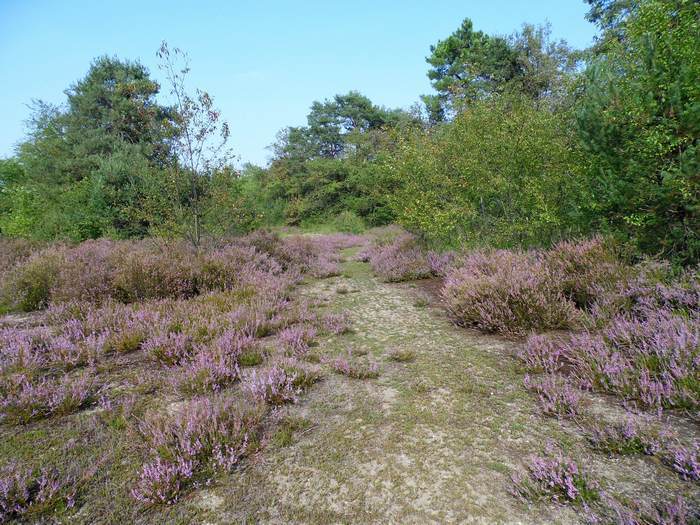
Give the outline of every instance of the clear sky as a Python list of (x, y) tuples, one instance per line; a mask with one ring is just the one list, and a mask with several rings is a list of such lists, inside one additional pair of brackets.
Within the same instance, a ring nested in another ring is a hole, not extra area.
[(277, 1), (78, 0), (0, 0), (0, 157), (12, 155), (15, 146), (24, 136), (24, 122), (30, 114), (27, 105), (34, 97), (58, 104), (65, 100), (64, 89), (85, 74), (93, 57), (105, 54), (142, 61), (158, 81), (155, 53), (162, 39), (187, 51), (191, 57), (192, 85), (209, 91), (232, 128), (232, 147), (242, 160), (264, 165), (276, 133), (285, 126), (303, 124), (311, 102), (355, 89), (370, 97), (374, 103), (391, 107), (410, 107), (421, 94), (431, 92), (425, 60), (430, 45), (452, 33), (466, 16), (472, 19), (476, 28), (492, 34), (510, 34), (524, 23), (551, 23), (555, 38), (564, 38), (575, 48), (590, 45), (596, 29), (583, 18), (587, 8), (583, 0), (355, 0), (351, 2), (313, 0)]

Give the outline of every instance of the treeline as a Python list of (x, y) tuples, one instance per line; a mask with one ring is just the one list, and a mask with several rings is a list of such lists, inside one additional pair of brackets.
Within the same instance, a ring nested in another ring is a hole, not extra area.
[[(78, 239), (103, 236), (187, 235), (198, 240), (203, 232), (230, 234), (274, 224), (301, 225), (332, 222), (344, 231), (397, 222), (437, 246), (539, 247), (567, 237), (602, 233), (616, 237), (641, 254), (661, 255), (687, 265), (700, 260), (700, 50), (700, 6), (694, 0), (590, 0), (589, 18), (601, 31), (591, 49), (579, 51), (551, 38), (548, 27), (527, 26), (508, 37), (484, 34), (467, 18), (456, 31), (430, 48), (428, 75), (436, 91), (409, 111), (379, 107), (355, 90), (312, 105), (305, 126), (287, 128), (278, 135), (268, 167), (247, 166), (241, 173), (228, 168), (218, 131), (226, 131), (205, 92), (187, 98), (192, 104), (161, 106), (156, 102), (158, 87), (141, 65), (105, 58), (95, 61), (87, 77), (68, 90), (68, 106), (60, 110), (39, 105), (29, 138), (1, 168), (0, 229), (4, 235)], [(208, 139), (207, 162), (195, 166), (198, 149), (187, 142), (203, 134)], [(169, 83), (182, 87), (177, 70), (170, 68)], [(167, 52), (161, 56), (166, 66), (181, 56)], [(202, 124), (202, 116), (214, 118), (215, 129)]]

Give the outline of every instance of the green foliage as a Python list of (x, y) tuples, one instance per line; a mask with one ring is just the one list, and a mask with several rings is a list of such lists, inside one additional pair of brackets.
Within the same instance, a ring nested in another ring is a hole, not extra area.
[[(308, 127), (286, 128), (281, 132), (274, 147), (275, 156), (268, 169), (253, 171), (245, 190), (263, 224), (269, 225), (281, 222), (292, 225), (331, 222), (340, 214), (347, 211), (371, 225), (387, 224), (393, 217), (387, 202), (386, 174), (378, 160), (392, 147), (388, 130), (414, 127), (419, 124), (418, 118), (399, 110), (389, 110), (372, 104), (370, 100), (358, 93), (352, 91), (345, 95), (336, 95), (333, 99), (314, 103), (308, 116)], [(355, 220), (351, 228), (355, 230), (362, 229), (364, 225)]]
[(554, 42), (550, 40), (551, 32), (549, 26), (536, 27), (525, 23), (522, 31), (509, 37), (493, 36), (474, 30), (472, 21), (468, 17), (454, 33), (430, 48), (431, 54), (426, 60), (431, 67), (427, 74), (438, 95), (422, 96), (430, 123), (442, 122), (448, 114), (452, 114), (466, 104), (508, 91), (524, 94), (534, 99), (562, 96), (566, 80), (576, 66), (576, 56), (564, 41)]
[(697, 261), (700, 257), (700, 178), (700, 152), (697, 141), (700, 131), (700, 7), (693, 0), (650, 0), (639, 4), (622, 25), (615, 26), (623, 37), (607, 43), (606, 50), (591, 64), (586, 73), (585, 91), (578, 108), (578, 129), (590, 161), (588, 172), (594, 199), (589, 205), (597, 228), (618, 233), (632, 240), (642, 252), (674, 257), (683, 262)]
[(366, 230), (366, 225), (362, 218), (352, 211), (346, 210), (339, 213), (333, 220), (333, 225), (336, 231), (357, 234), (361, 233)]
[(563, 116), (541, 108), (524, 96), (504, 96), (474, 103), (451, 123), (440, 126), (431, 133), (414, 133), (399, 138), (399, 145), (385, 166), (397, 188), (388, 199), (399, 223), (430, 240), (449, 245), (464, 243), (468, 245), (521, 246), (546, 245), (577, 228), (581, 203), (584, 194), (579, 175), (580, 158), (566, 128), (567, 121)]
[(173, 135), (173, 116), (171, 110), (158, 104), (155, 99), (159, 88), (141, 64), (102, 56), (94, 61), (86, 76), (68, 89), (66, 108), (58, 108), (36, 101), (27, 141), (20, 145), (12, 177), (6, 177), (7, 166), (2, 166), (2, 196), (0, 200), (0, 228), (3, 234), (43, 239), (64, 238), (79, 240), (106, 235), (125, 237), (146, 235), (152, 222), (143, 215), (144, 187), (142, 180), (171, 163), (170, 141)]

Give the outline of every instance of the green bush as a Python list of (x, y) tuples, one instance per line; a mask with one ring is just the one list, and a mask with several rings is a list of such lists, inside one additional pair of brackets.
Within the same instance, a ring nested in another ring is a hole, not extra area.
[(358, 234), (363, 232), (367, 229), (364, 220), (355, 213), (347, 210), (338, 214), (333, 221), (333, 225), (337, 231)]
[(595, 198), (589, 204), (591, 222), (597, 229), (614, 233), (633, 241), (641, 252), (651, 255), (662, 254), (688, 264), (700, 261), (700, 149), (698, 145), (700, 125), (700, 33), (698, 26), (700, 11), (696, 0), (647, 0), (638, 4), (621, 28), (622, 34), (619, 38), (610, 38), (604, 51), (588, 68), (577, 112), (578, 131), (588, 159), (586, 173)]
[(429, 133), (419, 132), (397, 138), (399, 145), (385, 166), (397, 188), (388, 200), (400, 224), (429, 240), (452, 246), (456, 245), (508, 247), (517, 246), (545, 246), (579, 228), (579, 214), (585, 193), (580, 176), (580, 156), (568, 130), (566, 117), (541, 107), (525, 97), (504, 96), (472, 103), (450, 123), (439, 126)]

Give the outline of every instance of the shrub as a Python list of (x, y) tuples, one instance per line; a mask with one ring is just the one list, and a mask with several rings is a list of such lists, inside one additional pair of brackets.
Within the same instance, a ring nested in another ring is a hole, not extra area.
[(0, 469), (0, 523), (12, 520), (22, 520), (31, 515), (36, 516), (54, 509), (58, 504), (69, 508), (74, 505), (75, 490), (70, 488), (73, 483), (73, 479), (63, 479), (55, 469), (43, 468), (39, 470), (31, 469), (16, 463), (12, 463)]
[(664, 462), (668, 465), (685, 480), (700, 481), (700, 442), (696, 442), (690, 447), (685, 447), (680, 444), (676, 444), (670, 447), (663, 455)]
[(148, 504), (171, 504), (176, 502), (180, 494), (182, 487), (187, 480), (193, 476), (193, 462), (178, 458), (176, 462), (164, 460), (158, 456), (154, 461), (143, 466), (136, 486), (131, 489), (131, 494), (135, 499)]
[(511, 477), (514, 487), (514, 493), (522, 498), (535, 501), (545, 499), (561, 502), (570, 502), (576, 504), (586, 504), (600, 499), (597, 484), (591, 480), (572, 458), (565, 456), (563, 452), (552, 444), (548, 444), (543, 454), (531, 455), (528, 461), (525, 474), (518, 472)]
[(316, 336), (316, 331), (313, 327), (298, 325), (285, 328), (278, 334), (279, 340), (283, 347), (289, 351), (294, 355), (301, 356), (307, 353), (310, 345)]
[(56, 248), (48, 248), (31, 256), (17, 265), (5, 275), (2, 285), (2, 302), (8, 305), (11, 309), (29, 312), (47, 307), (51, 299), (51, 291), (57, 281), (62, 262), (63, 255), (61, 250)]
[(453, 268), (456, 263), (456, 256), (455, 252), (449, 251), (441, 253), (430, 251), (426, 255), (426, 260), (433, 275), (437, 277), (444, 277)]
[(0, 280), (3, 274), (22, 261), (27, 259), (41, 248), (40, 244), (31, 240), (19, 238), (12, 238), (0, 237)]
[(31, 421), (49, 417), (53, 415), (64, 415), (72, 413), (84, 407), (94, 399), (96, 389), (90, 379), (86, 375), (76, 379), (72, 379), (67, 376), (60, 380), (46, 379), (35, 381), (25, 374), (17, 374), (4, 379), (0, 387), (0, 393), (2, 397), (0, 401), (0, 421), (11, 424), (25, 424)]
[(475, 252), (465, 257), (460, 266), (449, 272), (445, 279), (442, 295), (451, 316), (456, 323), (462, 326), (477, 328), (484, 331), (512, 335), (522, 335), (529, 332), (566, 328), (573, 326), (579, 318), (575, 305), (564, 297), (558, 285), (539, 256), (501, 250), (493, 252)]
[(606, 240), (601, 237), (574, 241), (561, 241), (550, 250), (544, 252), (545, 263), (555, 277), (565, 297), (570, 300), (580, 308), (588, 308), (607, 291), (616, 287), (623, 279), (629, 270), (619, 259), (610, 240)]
[(357, 234), (362, 233), (366, 228), (364, 220), (355, 213), (351, 211), (346, 210), (339, 213), (333, 220), (333, 225), (336, 231)]
[(666, 501), (656, 502), (631, 500), (626, 497), (623, 503), (608, 495), (601, 494), (601, 504), (595, 512), (588, 508), (587, 516), (591, 523), (614, 523), (622, 525), (686, 525), (697, 522), (698, 515), (697, 510), (693, 510), (681, 496), (677, 496)]
[(276, 364), (284, 370), (288, 377), (292, 377), (292, 386), (299, 392), (308, 388), (321, 379), (321, 374), (320, 369), (316, 366), (305, 364), (293, 358), (285, 358), (278, 360)]
[(328, 313), (323, 317), (321, 322), (322, 326), (325, 331), (335, 335), (340, 335), (351, 331), (351, 325), (349, 316), (346, 311), (342, 313)]
[(622, 423), (617, 423), (612, 425), (596, 424), (591, 428), (588, 438), (594, 448), (607, 453), (626, 454), (639, 454), (654, 455), (658, 453), (665, 444), (667, 437), (666, 433), (654, 428), (644, 428), (634, 422), (632, 418), (628, 418)]
[(206, 349), (198, 351), (192, 360), (173, 370), (175, 386), (185, 394), (205, 394), (211, 392), (217, 392), (231, 384), (239, 378), (240, 372), (237, 357)]
[(181, 492), (199, 472), (207, 467), (227, 471), (232, 469), (250, 450), (258, 435), (264, 411), (260, 405), (241, 404), (229, 399), (211, 400), (205, 398), (189, 402), (176, 416), (155, 415), (144, 421), (139, 428), (153, 460), (144, 465), (139, 478), (131, 491), (133, 498), (148, 503), (172, 503), (177, 500)]
[(396, 282), (428, 278), (432, 273), (425, 254), (418, 244), (415, 237), (405, 232), (385, 244), (379, 243), (367, 252), (368, 258), (374, 272), (383, 280), (389, 282)]
[[(260, 233), (261, 239), (252, 238), (232, 241), (219, 246), (211, 245), (196, 251), (182, 241), (159, 246), (145, 241), (115, 241), (105, 240), (87, 241), (73, 247), (58, 245), (46, 249), (20, 261), (4, 276), (0, 298), (7, 307), (29, 311), (46, 307), (51, 303), (87, 303), (98, 304), (114, 300), (126, 303), (168, 298), (185, 299), (210, 291), (234, 290), (240, 295), (271, 295), (283, 293), (305, 273), (322, 276), (339, 274), (339, 269), (333, 254), (335, 247), (351, 241), (345, 238), (327, 237), (312, 239), (297, 237), (282, 240), (276, 237), (269, 238)], [(257, 249), (256, 243), (266, 250)]]
[(647, 311), (644, 321), (625, 315), (615, 317), (601, 333), (585, 332), (571, 337), (567, 351), (571, 356), (577, 375), (584, 386), (597, 388), (636, 400), (646, 407), (692, 407), (700, 404), (700, 383), (695, 372), (700, 353), (700, 326), (695, 317), (690, 319), (674, 315), (669, 310)]
[(169, 332), (165, 334), (153, 336), (144, 343), (144, 350), (157, 361), (162, 364), (169, 365), (177, 365), (182, 363), (190, 357), (194, 351), (192, 337), (186, 334), (177, 332)]
[(379, 366), (375, 363), (370, 363), (366, 365), (352, 362), (346, 358), (342, 357), (338, 357), (329, 361), (329, 365), (336, 373), (357, 379), (371, 379), (379, 376)]
[(527, 374), (524, 381), (526, 387), (537, 394), (539, 403), (544, 414), (560, 418), (570, 418), (579, 415), (581, 408), (581, 397), (579, 391), (566, 379), (553, 374), (548, 374), (534, 380)]
[(244, 389), (254, 400), (274, 405), (279, 405), (291, 402), (293, 403), (297, 401), (300, 389), (295, 386), (296, 377), (293, 373), (289, 373), (281, 366), (275, 364), (262, 371), (253, 370), (250, 375), (245, 378), (243, 385)]
[(548, 337), (534, 334), (530, 336), (527, 340), (524, 347), (517, 354), (519, 358), (526, 366), (529, 371), (534, 372), (544, 372), (550, 374), (554, 373), (560, 370), (563, 365), (563, 360), (566, 359), (567, 355), (565, 346)]

